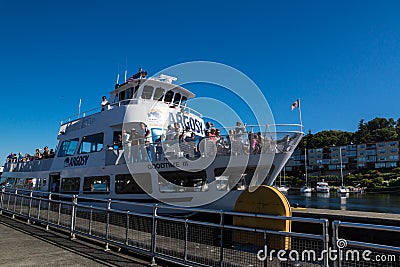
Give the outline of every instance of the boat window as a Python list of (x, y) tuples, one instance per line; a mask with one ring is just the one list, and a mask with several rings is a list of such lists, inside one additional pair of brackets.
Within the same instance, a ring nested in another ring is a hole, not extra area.
[(110, 178), (109, 176), (95, 176), (93, 177), (84, 177), (84, 182), (83, 189), (84, 193), (102, 193), (109, 192)]
[(217, 190), (222, 191), (228, 190), (233, 188), (236, 186), (247, 186), (249, 185), (254, 173), (254, 168), (248, 168), (244, 169), (239, 167), (230, 167), (228, 168), (218, 168), (214, 169), (214, 173), (215, 177)]
[(33, 189), (35, 187), (36, 183), (36, 179), (34, 178), (27, 178), (26, 180), (25, 178), (24, 188), (31, 189)]
[(97, 134), (86, 136), (83, 137), (82, 140), (79, 150), (79, 154), (81, 154), (95, 152), (101, 151), (103, 148), (103, 141), (104, 133), (97, 133)]
[(14, 178), (8, 177), (10, 178), (7, 178), (5, 186), (8, 188), (14, 187), (14, 185), (16, 181), (16, 179)]
[(153, 99), (158, 101), (162, 101), (162, 99), (164, 95), (164, 89), (160, 87), (159, 87), (155, 89), (155, 93), (154, 94)]
[(185, 106), (187, 101), (187, 97), (186, 96), (182, 96), (181, 105), (181, 106)]
[(175, 105), (179, 105), (181, 98), (181, 94), (180, 93), (176, 93), (174, 99), (173, 104)]
[(142, 99), (151, 99), (153, 92), (154, 88), (151, 86), (148, 85), (144, 86), (142, 94)]
[[(130, 174), (119, 174), (115, 176), (115, 192), (118, 194), (141, 194), (152, 193), (151, 176), (149, 173), (142, 173), (138, 174), (134, 174), (133, 176)], [(144, 189), (141, 188), (144, 187)], [(140, 184), (141, 186), (138, 185)]]
[(74, 177), (70, 178), (62, 178), (61, 185), (61, 189), (60, 193), (77, 193), (79, 192), (80, 184), (80, 178), (78, 177)]
[(201, 189), (206, 183), (206, 171), (195, 172), (191, 172), (181, 171), (177, 172), (173, 171), (174, 172), (160, 172), (158, 178), (159, 190), (161, 193), (180, 192), (201, 191)]
[(25, 183), (25, 179), (23, 178), (17, 178), (16, 181), (15, 188), (23, 188)]
[(164, 100), (165, 103), (171, 103), (173, 98), (174, 92), (170, 91), (166, 92)]
[(76, 149), (79, 142), (79, 138), (73, 138), (75, 139), (67, 140), (63, 141), (60, 147), (60, 149), (58, 153), (58, 157), (72, 156), (74, 153)]

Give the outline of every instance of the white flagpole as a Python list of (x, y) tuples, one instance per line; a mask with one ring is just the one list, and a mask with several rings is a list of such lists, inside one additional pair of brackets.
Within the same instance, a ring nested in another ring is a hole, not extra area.
[(117, 75), (116, 84), (119, 84), (119, 72)]
[(298, 98), (297, 101), (298, 101), (298, 105), (299, 115), (300, 119), (301, 131), (303, 130), (302, 115), (301, 110), (300, 98)]
[(81, 106), (82, 99), (80, 97), (78, 108), (78, 118), (80, 118), (80, 114)]

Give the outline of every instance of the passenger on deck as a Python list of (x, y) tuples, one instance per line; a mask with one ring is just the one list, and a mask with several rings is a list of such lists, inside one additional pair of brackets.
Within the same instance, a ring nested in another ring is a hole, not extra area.
[(55, 153), (53, 149), (50, 149), (50, 158), (54, 158), (55, 157)]
[(156, 161), (161, 161), (163, 158), (163, 152), (162, 143), (165, 139), (165, 137), (166, 136), (162, 135), (160, 137), (155, 140), (155, 147), (156, 157)]
[(168, 128), (166, 135), (166, 140), (170, 140), (174, 139), (175, 134), (175, 130), (172, 125), (169, 125)]
[(122, 136), (120, 133), (117, 137), (117, 139), (118, 140), (114, 141), (114, 146), (118, 148), (116, 149), (121, 149), (123, 148), (122, 141)]
[(211, 124), (209, 123), (211, 122), (206, 122), (205, 126), (206, 126), (204, 131), (205, 137), (209, 137)]
[(34, 160), (38, 160), (42, 159), (42, 154), (41, 154), (39, 149), (36, 149), (36, 151), (34, 155)]
[(125, 130), (124, 129), (122, 136), (122, 143), (124, 147), (130, 145), (130, 137), (129, 133)]
[(106, 96), (103, 96), (102, 98), (101, 107), (102, 107), (101, 111), (105, 111), (103, 110), (107, 109), (105, 108), (109, 106), (109, 102), (107, 100)]
[(140, 156), (139, 146), (140, 144), (140, 138), (143, 138), (138, 133), (135, 128), (132, 128), (131, 133), (131, 163), (134, 163), (139, 162)]
[(148, 160), (152, 161), (152, 160), (154, 157), (154, 148), (152, 144), (152, 138), (150, 130), (146, 130), (146, 132), (144, 138), (144, 142), (146, 150), (148, 156)]
[(173, 139), (179, 139), (180, 134), (181, 130), (178, 123), (175, 122), (174, 125), (175, 134)]
[(144, 137), (146, 134), (147, 129), (146, 125), (142, 122), (141, 124), (140, 122), (140, 127), (137, 131), (140, 136)]
[(242, 126), (242, 124), (239, 120), (236, 124), (235, 131), (236, 135), (235, 137), (236, 139), (241, 141), (243, 137), (244, 132), (245, 134), (245, 129), (246, 125)]
[(18, 153), (18, 162), (22, 162), (23, 161), (23, 157), (22, 153)]
[(32, 156), (31, 158), (30, 154), (26, 153), (25, 156), (25, 161), (28, 162), (32, 160)]
[(7, 157), (7, 162), (11, 163), (13, 160), (13, 153), (11, 152)]
[(50, 151), (46, 145), (44, 148), (43, 154), (43, 158), (47, 159), (48, 158), (50, 157)]
[(183, 132), (180, 137), (180, 140), (184, 141), (188, 141), (186, 139), (190, 138), (191, 136), (191, 131), (189, 126), (186, 126), (184, 131)]

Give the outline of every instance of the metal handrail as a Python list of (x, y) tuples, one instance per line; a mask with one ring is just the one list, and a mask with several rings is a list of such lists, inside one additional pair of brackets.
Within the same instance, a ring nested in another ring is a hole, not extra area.
[[(109, 244), (112, 244), (129, 249), (136, 252), (142, 253), (152, 258), (152, 263), (154, 263), (155, 258), (164, 259), (174, 263), (185, 264), (189, 263), (197, 265), (203, 264), (193, 259), (188, 260), (188, 242), (203, 242), (200, 240), (192, 240), (188, 239), (188, 225), (197, 226), (211, 227), (219, 230), (221, 235), (217, 237), (220, 242), (214, 245), (220, 249), (219, 258), (214, 260), (221, 265), (230, 259), (224, 257), (222, 250), (226, 249), (223, 237), (224, 230), (243, 231), (250, 233), (264, 233), (264, 242), (266, 242), (267, 233), (272, 235), (322, 241), (324, 245), (328, 236), (321, 235), (282, 231), (242, 226), (237, 226), (224, 223), (223, 215), (242, 215), (260, 218), (266, 218), (294, 220), (306, 222), (319, 223), (326, 226), (327, 220), (306, 218), (295, 218), (284, 216), (260, 215), (251, 213), (235, 212), (226, 212), (218, 210), (194, 209), (188, 210), (196, 210), (218, 214), (222, 217), (220, 223), (206, 222), (188, 219), (157, 215), (157, 209), (165, 208), (174, 209), (186, 209), (179, 207), (173, 207), (156, 204), (151, 205), (153, 212), (150, 214), (145, 214), (134, 212), (128, 212), (110, 208), (111, 199), (106, 200), (108, 204), (107, 208), (83, 205), (76, 202), (76, 195), (54, 194), (71, 197), (71, 202), (51, 199), (52, 194), (48, 193), (48, 198), (43, 198), (32, 196), (33, 191), (20, 190), (20, 193), (31, 193), (29, 194), (18, 195), (18, 189), (14, 193), (5, 191), (4, 187), (1, 192), (1, 201), (0, 210), (28, 219), (28, 220), (41, 222), (45, 224), (68, 231), (73, 239), (78, 235), (84, 236), (88, 236), (96, 240), (105, 242), (106, 250), (108, 249)], [(172, 237), (185, 243), (183, 257), (173, 257), (157, 251), (157, 241), (163, 234), (157, 232), (157, 226), (159, 222), (164, 220), (172, 223), (174, 222), (183, 223), (185, 227), (184, 234), (184, 238), (176, 237)], [(151, 232), (145, 230), (146, 234), (151, 234), (151, 243), (148, 239), (135, 241), (139, 246), (128, 243), (133, 239), (129, 235), (129, 230), (140, 231), (144, 231), (139, 228), (130, 227), (129, 220), (130, 216), (136, 216), (152, 220)], [(78, 218), (89, 220), (89, 227), (86, 223), (82, 225), (77, 220), (80, 208), (89, 209), (90, 214), (90, 218), (84, 216)], [(111, 216), (115, 218), (127, 218), (126, 224), (117, 225), (112, 223)], [(114, 236), (115, 233), (112, 227), (125, 227), (125, 234)], [(10, 196), (6, 207), (5, 208), (4, 195), (14, 195), (14, 204), (10, 206)], [(102, 219), (96, 221), (92, 216), (94, 214), (103, 214)], [(91, 230), (92, 222), (101, 222), (101, 224), (97, 224), (95, 232)], [(50, 207), (52, 203), (56, 204), (56, 209), (52, 209), (53, 214), (50, 220)], [(45, 213), (47, 205), (47, 220), (45, 214), (39, 212), (42, 206)], [(69, 206), (65, 211), (61, 212), (61, 205)], [(248, 257), (255, 257), (255, 252), (248, 252)], [(14, 209), (16, 205), (21, 206), (18, 210)], [(325, 260), (321, 263), (326, 266)], [(145, 242), (142, 247), (140, 242)], [(99, 201), (103, 201), (103, 199), (95, 199)], [(63, 221), (60, 220), (62, 213)], [(16, 196), (21, 196), (18, 200)]]

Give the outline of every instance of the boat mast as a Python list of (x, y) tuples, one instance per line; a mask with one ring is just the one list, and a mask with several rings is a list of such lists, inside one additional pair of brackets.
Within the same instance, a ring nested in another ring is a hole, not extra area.
[(341, 186), (344, 187), (343, 173), (342, 162), (342, 154), (341, 145), (339, 148), (340, 165), (341, 181)]
[(305, 147), (304, 157), (305, 155), (304, 167), (305, 165), (305, 183), (306, 181), (305, 185), (307, 188), (308, 184), (308, 180), (307, 165), (307, 150)]

